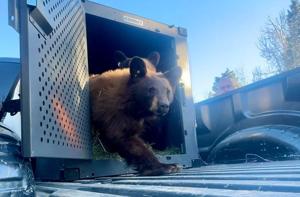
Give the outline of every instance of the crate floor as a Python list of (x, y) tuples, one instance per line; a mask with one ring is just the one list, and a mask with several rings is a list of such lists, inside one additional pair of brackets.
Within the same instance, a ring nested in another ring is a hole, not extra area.
[(181, 173), (165, 176), (147, 177), (128, 175), (113, 177), (106, 177), (90, 180), (83, 180), (72, 182), (37, 182), (37, 194), (40, 196), (70, 196), (74, 197), (79, 196), (167, 196), (232, 196), (252, 197), (254, 196), (265, 197), (270, 196), (272, 197), (277, 196), (296, 197), (300, 196), (300, 161), (284, 161), (280, 162), (256, 163), (220, 165), (205, 166), (197, 168), (184, 169)]

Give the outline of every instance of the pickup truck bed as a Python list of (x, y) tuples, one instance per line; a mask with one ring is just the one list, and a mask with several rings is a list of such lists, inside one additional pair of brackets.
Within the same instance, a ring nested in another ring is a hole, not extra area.
[(70, 196), (74, 197), (79, 196), (170, 196), (247, 196), (258, 196), (262, 197), (269, 196), (280, 196), (296, 197), (300, 196), (300, 161), (281, 161), (279, 162), (249, 163), (243, 164), (217, 165), (206, 166), (197, 168), (184, 169), (182, 172), (174, 175), (151, 177), (141, 177), (133, 175), (126, 175), (114, 177), (106, 177), (90, 180), (84, 180), (73, 182), (38, 182), (36, 188), (38, 196)]

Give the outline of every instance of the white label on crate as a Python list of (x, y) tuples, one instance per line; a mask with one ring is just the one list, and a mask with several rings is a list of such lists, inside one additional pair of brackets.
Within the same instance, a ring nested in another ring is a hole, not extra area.
[(125, 15), (124, 14), (123, 19), (125, 22), (140, 26), (143, 26), (144, 25), (143, 20), (142, 20), (135, 18)]

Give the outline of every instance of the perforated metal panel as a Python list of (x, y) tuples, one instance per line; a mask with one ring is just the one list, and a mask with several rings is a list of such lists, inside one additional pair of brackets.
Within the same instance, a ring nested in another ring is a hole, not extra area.
[(84, 10), (80, 0), (37, 0), (37, 4), (33, 7), (26, 4), (25, 0), (20, 2), (20, 20), (21, 52), (22, 74), (21, 82), (22, 114), (22, 132), (23, 150), (24, 156), (31, 157), (81, 158), (91, 158), (91, 142), (90, 137), (88, 75), (86, 37), (85, 18)]

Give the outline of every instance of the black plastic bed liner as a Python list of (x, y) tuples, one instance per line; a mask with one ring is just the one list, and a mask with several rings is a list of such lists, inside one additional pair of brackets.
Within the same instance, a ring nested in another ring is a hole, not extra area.
[(96, 196), (240, 196), (252, 196), (259, 196), (263, 197), (270, 196), (300, 197), (300, 161), (283, 161), (281, 162), (271, 162), (221, 165), (215, 165), (196, 168), (185, 169), (180, 173), (168, 176), (146, 177), (141, 177), (132, 175), (128, 175), (115, 177), (106, 177), (90, 180), (84, 180), (73, 182), (37, 182), (37, 196), (87, 196), (91, 197)]

